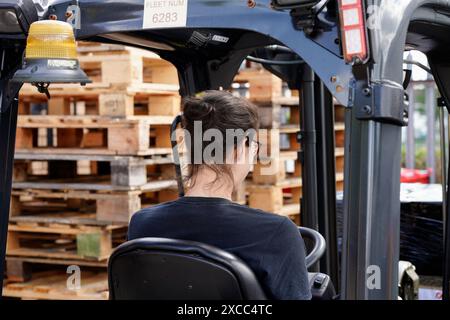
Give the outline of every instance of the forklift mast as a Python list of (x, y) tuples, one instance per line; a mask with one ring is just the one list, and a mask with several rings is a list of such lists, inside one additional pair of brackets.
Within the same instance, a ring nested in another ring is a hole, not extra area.
[[(420, 50), (428, 56), (436, 82), (448, 106), (450, 95), (449, 48), (450, 0), (330, 0), (326, 1), (214, 0), (74, 0), (24, 1), (0, 0), (0, 13), (11, 8), (32, 20), (56, 19), (71, 23), (78, 40), (94, 41), (129, 45), (153, 51), (172, 63), (178, 69), (181, 96), (191, 95), (207, 89), (229, 88), (242, 62), (250, 55), (278, 61), (303, 60), (303, 64), (294, 68), (264, 64), (264, 66), (287, 82), (291, 88), (303, 88), (302, 131), (304, 171), (302, 213), (308, 226), (322, 231), (334, 251), (332, 261), (321, 265), (338, 277), (336, 231), (331, 222), (335, 220), (335, 189), (329, 186), (334, 183), (333, 150), (330, 117), (333, 97), (346, 107), (345, 174), (343, 239), (339, 282), (341, 299), (397, 299), (400, 226), (400, 189), (401, 127), (407, 124), (407, 107), (403, 85), (403, 54), (405, 50)], [(8, 220), (19, 85), (11, 83), (14, 72), (21, 67), (27, 29), (22, 22), (22, 32), (5, 33), (0, 28), (0, 95), (1, 99), (0, 130), (0, 216), (0, 273), (3, 274)], [(349, 61), (352, 46), (346, 46), (345, 29), (342, 5), (355, 4), (361, 11), (360, 19), (366, 55)], [(285, 52), (274, 54), (273, 46), (288, 48)], [(446, 259), (448, 263), (450, 247), (446, 245)], [(448, 275), (449, 266), (447, 262), (444, 269)], [(34, 10), (37, 16), (26, 14)]]

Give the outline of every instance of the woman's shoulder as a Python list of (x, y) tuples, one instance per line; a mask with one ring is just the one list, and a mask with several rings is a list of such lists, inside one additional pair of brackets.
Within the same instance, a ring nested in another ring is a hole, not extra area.
[(177, 204), (177, 200), (172, 200), (174, 201), (170, 201), (157, 204), (151, 206), (145, 207), (139, 210), (135, 213), (133, 215), (131, 221), (136, 220), (145, 216), (154, 214), (158, 212), (163, 211)]
[(236, 210), (240, 210), (243, 213), (247, 214), (255, 218), (268, 220), (278, 224), (285, 224), (292, 221), (290, 219), (284, 216), (270, 212), (259, 209), (249, 207), (245, 205), (243, 205), (236, 203), (232, 203), (231, 206), (233, 206)]

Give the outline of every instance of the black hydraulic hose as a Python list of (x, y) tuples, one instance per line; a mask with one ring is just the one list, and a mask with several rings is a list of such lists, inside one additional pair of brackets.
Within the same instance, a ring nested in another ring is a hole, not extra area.
[[(300, 59), (289, 61), (275, 60), (260, 58), (252, 56), (247, 56), (247, 60), (263, 64), (280, 65), (290, 65), (303, 64), (304, 60)], [(295, 52), (289, 48), (285, 46), (279, 45), (271, 45), (263, 47), (267, 50), (270, 50), (276, 52), (282, 53), (295, 54)]]
[(259, 63), (263, 64), (280, 65), (290, 65), (303, 64), (304, 62), (304, 60), (297, 60), (285, 61), (271, 60), (259, 58), (251, 56), (247, 56), (246, 59), (250, 61)]
[(323, 236), (318, 232), (312, 229), (303, 227), (298, 227), (300, 233), (303, 238), (311, 239), (314, 245), (310, 253), (306, 257), (306, 263), (307, 269), (318, 262), (325, 252), (326, 248), (326, 242)]
[(184, 197), (184, 188), (181, 167), (181, 163), (179, 154), (178, 149), (178, 142), (175, 136), (175, 134), (177, 127), (182, 121), (182, 115), (180, 114), (178, 115), (177, 115), (172, 123), (170, 132), (171, 138), (171, 142), (173, 154), (173, 159), (175, 167), (176, 177), (179, 197)]

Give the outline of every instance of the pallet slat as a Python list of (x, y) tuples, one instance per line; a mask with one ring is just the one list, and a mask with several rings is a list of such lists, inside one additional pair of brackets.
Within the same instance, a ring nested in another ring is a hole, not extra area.
[(3, 289), (3, 295), (6, 297), (10, 297), (26, 299), (62, 300), (108, 300), (108, 287), (107, 276), (105, 272), (102, 273), (86, 271), (82, 273), (81, 290), (69, 290), (67, 287), (67, 274), (62, 272), (54, 274), (39, 276), (26, 283), (7, 283)]
[[(106, 117), (88, 116), (19, 116), (16, 147), (17, 152), (28, 152), (42, 148), (46, 151), (62, 149), (61, 153), (65, 153), (67, 149), (77, 148), (87, 150), (94, 147), (97, 154), (143, 155), (156, 153), (150, 149), (163, 149), (167, 153), (171, 153), (170, 125), (173, 117), (167, 116), (131, 117), (120, 120)], [(37, 142), (39, 133), (38, 129), (49, 129), (56, 130), (56, 141), (53, 137), (53, 145), (40, 146)]]
[(74, 204), (78, 210), (82, 210), (95, 213), (95, 218), (99, 221), (124, 223), (128, 223), (132, 215), (143, 207), (165, 201), (177, 199), (178, 195), (176, 188), (177, 185), (175, 180), (162, 180), (150, 182), (133, 190), (123, 191), (116, 190), (107, 184), (103, 186), (99, 185), (86, 184), (48, 183), (33, 183), (27, 182), (17, 183), (13, 185), (12, 198), (12, 202), (16, 204), (10, 215), (17, 216), (31, 210), (36, 206), (33, 204), (37, 202), (37, 208), (44, 210), (45, 206), (51, 206), (63, 202), (64, 206), (62, 209), (70, 209), (70, 200), (76, 201)]

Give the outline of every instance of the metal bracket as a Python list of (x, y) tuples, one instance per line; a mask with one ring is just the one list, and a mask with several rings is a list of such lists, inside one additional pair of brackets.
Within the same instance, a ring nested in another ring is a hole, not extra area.
[(66, 22), (72, 25), (73, 29), (77, 30), (81, 29), (81, 10), (79, 6), (80, 5), (72, 5), (67, 8), (66, 13)]
[(308, 7), (304, 8), (300, 8), (296, 9), (291, 12), (291, 16), (293, 17), (296, 29), (303, 30), (303, 32), (307, 35), (311, 35), (314, 33), (315, 25), (315, 21), (316, 17), (313, 10), (312, 11), (312, 7)]
[(390, 82), (378, 82), (368, 83), (362, 80), (359, 81), (353, 80), (350, 86), (349, 107), (355, 108), (356, 117), (361, 120), (373, 120), (379, 122), (396, 124), (402, 126), (406, 126), (408, 122), (408, 103), (406, 98), (405, 100), (405, 92), (402, 85)]
[(4, 87), (4, 91), (0, 90), (0, 113), (4, 113), (5, 112), (10, 108), (13, 101), (19, 92), (22, 85), (21, 83), (12, 83), (8, 80), (1, 80), (3, 81), (7, 81), (9, 82), (5, 84), (1, 84), (1, 87), (5, 86)]
[[(290, 7), (291, 9), (291, 15), (293, 19), (295, 27), (299, 30), (301, 30), (308, 36), (312, 36), (317, 30), (320, 25), (328, 29), (332, 27), (325, 21), (320, 21), (318, 18), (319, 13), (327, 6), (329, 0), (322, 0), (318, 2), (316, 1), (310, 1), (303, 4)], [(289, 9), (289, 6), (284, 7)]]
[(442, 108), (446, 108), (449, 113), (450, 113), (450, 107), (446, 102), (446, 101), (444, 97), (440, 97), (438, 98), (437, 99), (437, 106)]
[(75, 31), (81, 29), (81, 10), (79, 4), (79, 0), (72, 0), (71, 5), (67, 7), (65, 14), (66, 22), (72, 25), (72, 26)]

